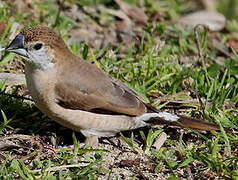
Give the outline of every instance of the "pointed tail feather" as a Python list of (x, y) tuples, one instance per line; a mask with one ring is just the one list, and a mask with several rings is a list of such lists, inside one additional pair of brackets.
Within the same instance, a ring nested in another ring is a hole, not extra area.
[(201, 120), (195, 118), (183, 116), (181, 115), (177, 115), (165, 112), (158, 112), (154, 113), (147, 113), (140, 116), (136, 118), (139, 121), (144, 121), (145, 123), (154, 124), (169, 124), (184, 127), (186, 127), (198, 130), (208, 130), (206, 131), (214, 130), (218, 130), (220, 129), (218, 125)]
[(183, 116), (179, 115), (180, 119), (176, 122), (172, 122), (173, 125), (176, 125), (188, 127), (193, 129), (202, 130), (210, 131), (211, 130), (218, 130), (220, 129), (218, 125), (208, 122), (194, 118)]

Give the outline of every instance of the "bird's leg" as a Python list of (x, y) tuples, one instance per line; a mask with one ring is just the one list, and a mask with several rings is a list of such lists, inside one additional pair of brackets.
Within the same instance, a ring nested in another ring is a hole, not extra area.
[(96, 148), (94, 147), (98, 147), (98, 136), (92, 136), (94, 135), (90, 136), (87, 136), (85, 142), (85, 146), (83, 146), (89, 148), (93, 147)]

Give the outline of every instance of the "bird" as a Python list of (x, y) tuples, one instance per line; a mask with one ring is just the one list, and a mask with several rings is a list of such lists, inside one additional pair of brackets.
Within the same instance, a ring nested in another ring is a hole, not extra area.
[(124, 83), (112, 77), (99, 68), (95, 65), (73, 54), (59, 34), (49, 27), (43, 26), (37, 26), (29, 28), (23, 29), (11, 42), (4, 50), (15, 53), (21, 56), (25, 61), (25, 76), (28, 89), (37, 107), (50, 118), (62, 125), (75, 131), (81, 132), (86, 138), (85, 144), (93, 145), (98, 144), (98, 138), (114, 136), (119, 132), (131, 130), (147, 126), (151, 126), (159, 124), (165, 124), (192, 128), (198, 130), (219, 130), (219, 126), (213, 123), (191, 117), (165, 112), (158, 110), (137, 94), (138, 93)]

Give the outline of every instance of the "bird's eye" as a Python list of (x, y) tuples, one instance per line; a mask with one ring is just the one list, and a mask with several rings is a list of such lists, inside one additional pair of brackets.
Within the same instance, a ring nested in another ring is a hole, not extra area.
[(36, 43), (33, 48), (36, 50), (38, 50), (42, 48), (43, 44), (41, 43)]

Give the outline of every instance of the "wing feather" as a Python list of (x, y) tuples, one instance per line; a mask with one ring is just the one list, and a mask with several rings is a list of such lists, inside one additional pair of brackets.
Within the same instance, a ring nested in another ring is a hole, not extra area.
[[(64, 70), (60, 70), (57, 76), (57, 82), (55, 86), (56, 100), (57, 103), (65, 108), (74, 109), (78, 109), (88, 111), (104, 113), (108, 113), (125, 114), (133, 116), (140, 115), (147, 111), (146, 107), (142, 99), (138, 96), (136, 92), (121, 82), (107, 75), (101, 70), (94, 65), (80, 59), (77, 59), (77, 61), (72, 61), (69, 63), (63, 65)], [(66, 71), (68, 73), (61, 73)], [(70, 69), (69, 71), (66, 69)]]

